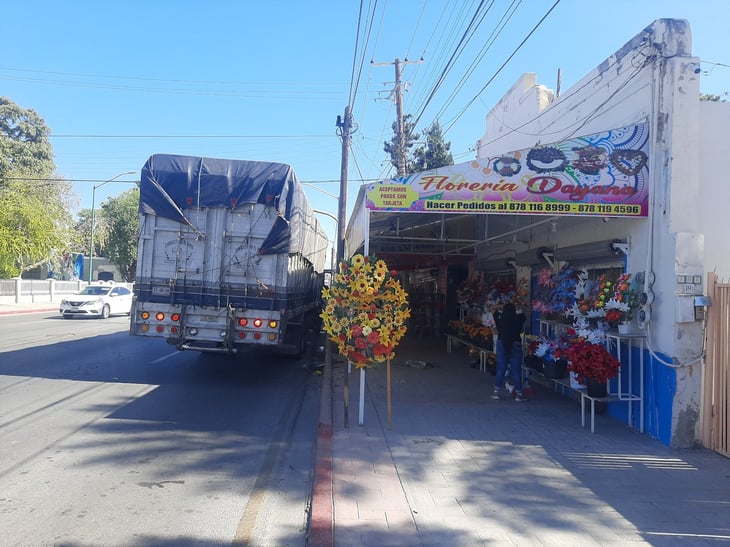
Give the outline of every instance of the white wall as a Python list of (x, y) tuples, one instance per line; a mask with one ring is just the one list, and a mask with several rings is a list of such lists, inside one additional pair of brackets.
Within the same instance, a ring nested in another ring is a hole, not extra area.
[(705, 258), (704, 271), (709, 272), (716, 272), (720, 278), (726, 282), (730, 282), (730, 246), (727, 239), (730, 228), (730, 214), (727, 205), (730, 194), (730, 180), (726, 166), (730, 156), (730, 142), (728, 135), (730, 124), (730, 102), (708, 102), (702, 101), (699, 108), (701, 135), (699, 150), (699, 158), (701, 174), (699, 200), (701, 230), (704, 235), (705, 249)]

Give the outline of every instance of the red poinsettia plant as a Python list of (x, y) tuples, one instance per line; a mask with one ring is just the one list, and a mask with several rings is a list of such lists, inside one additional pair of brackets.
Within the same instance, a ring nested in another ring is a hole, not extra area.
[(600, 383), (604, 383), (618, 375), (620, 367), (620, 363), (618, 359), (608, 351), (605, 345), (601, 343), (592, 343), (584, 339), (581, 339), (570, 346), (566, 351), (569, 363), (567, 368), (577, 376), (577, 380), (582, 384), (586, 385), (586, 379), (591, 378)]

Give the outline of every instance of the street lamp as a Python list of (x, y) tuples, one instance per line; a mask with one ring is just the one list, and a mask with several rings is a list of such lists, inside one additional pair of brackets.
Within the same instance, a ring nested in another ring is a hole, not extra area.
[(90, 238), (89, 267), (88, 282), (92, 283), (93, 267), (94, 239), (95, 217), (95, 193), (96, 189), (116, 180), (118, 178), (126, 175), (135, 174), (134, 170), (127, 172), (121, 173), (99, 184), (93, 186), (92, 193), (91, 223)]
[[(313, 211), (314, 213), (323, 215), (328, 217), (334, 221), (336, 231), (340, 230), (339, 229), (339, 221), (338, 217), (333, 214), (323, 210), (314, 209)], [(331, 263), (333, 268), (335, 263), (335, 253), (333, 248), (331, 259)]]

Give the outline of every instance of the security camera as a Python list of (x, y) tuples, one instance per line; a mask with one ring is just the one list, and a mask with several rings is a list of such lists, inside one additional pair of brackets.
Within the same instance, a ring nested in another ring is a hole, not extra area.
[(701, 72), (701, 67), (699, 65), (694, 68), (694, 74), (700, 74)]
[(618, 255), (623, 254), (628, 255), (629, 248), (628, 243), (618, 242), (612, 242), (610, 246), (611, 246), (611, 250), (614, 254)]

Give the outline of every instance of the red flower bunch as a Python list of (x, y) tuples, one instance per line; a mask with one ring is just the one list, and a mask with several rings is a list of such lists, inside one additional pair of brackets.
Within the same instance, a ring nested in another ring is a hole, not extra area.
[(582, 339), (568, 348), (566, 352), (569, 361), (568, 370), (575, 373), (579, 382), (585, 384), (586, 378), (592, 378), (598, 382), (604, 383), (618, 375), (620, 367), (620, 363), (618, 359), (608, 351), (605, 345), (591, 343)]

